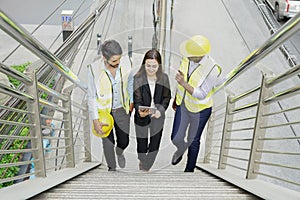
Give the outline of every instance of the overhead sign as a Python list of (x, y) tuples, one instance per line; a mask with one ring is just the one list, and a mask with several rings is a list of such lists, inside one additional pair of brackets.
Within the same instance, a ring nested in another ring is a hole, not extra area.
[(62, 30), (65, 31), (72, 31), (74, 30), (73, 17), (73, 10), (62, 10), (61, 14), (62, 24)]

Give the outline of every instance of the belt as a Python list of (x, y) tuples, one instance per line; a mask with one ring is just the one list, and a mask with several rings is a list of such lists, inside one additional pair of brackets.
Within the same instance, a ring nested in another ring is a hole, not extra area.
[(116, 112), (124, 110), (124, 108), (123, 107), (119, 107), (119, 108), (112, 109), (111, 112)]

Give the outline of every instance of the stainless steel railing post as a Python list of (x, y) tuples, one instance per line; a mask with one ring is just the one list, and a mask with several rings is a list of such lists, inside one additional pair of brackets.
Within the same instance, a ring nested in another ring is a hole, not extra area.
[(65, 131), (64, 132), (66, 138), (65, 142), (66, 146), (66, 163), (67, 161), (66, 167), (73, 168), (71, 167), (75, 167), (74, 144), (73, 146), (73, 134), (72, 115), (72, 110), (70, 93), (64, 93), (64, 95), (68, 97), (68, 99), (67, 101), (63, 101), (62, 105), (65, 109), (66, 107), (68, 111), (69, 112), (63, 113), (64, 127)]
[(28, 71), (28, 76), (30, 76), (32, 80), (32, 84), (29, 84), (25, 85), (25, 89), (26, 93), (33, 97), (33, 102), (27, 103), (27, 111), (32, 114), (28, 114), (28, 119), (30, 124), (34, 124), (34, 128), (30, 128), (30, 136), (36, 138), (31, 140), (31, 143), (33, 151), (33, 157), (35, 161), (34, 170), (35, 168), (35, 176), (38, 177), (46, 177), (46, 170), (44, 153), (43, 146), (42, 130), (41, 126), (41, 122), (39, 106), (39, 99), (38, 95), (37, 82), (36, 71), (34, 70), (29, 72)]
[(226, 168), (227, 158), (225, 155), (228, 155), (228, 148), (225, 148), (229, 146), (229, 140), (231, 136), (231, 134), (230, 130), (232, 130), (232, 126), (233, 116), (231, 113), (232, 111), (235, 107), (235, 102), (232, 103), (231, 100), (231, 96), (230, 94), (227, 98), (226, 108), (225, 115), (223, 130), (222, 135), (220, 151), (219, 158), (218, 169), (224, 169)]
[(261, 88), (258, 101), (256, 117), (254, 127), (252, 142), (251, 146), (249, 159), (247, 171), (246, 178), (250, 179), (254, 179), (257, 175), (253, 172), (258, 171), (259, 167), (259, 165), (255, 162), (261, 160), (261, 153), (256, 150), (261, 149), (263, 149), (263, 140), (259, 140), (259, 138), (264, 138), (266, 130), (261, 128), (262, 126), (267, 124), (267, 120), (266, 117), (262, 117), (264, 113), (268, 112), (269, 105), (265, 105), (264, 102), (265, 97), (269, 96), (271, 93), (271, 89), (266, 87), (266, 75), (263, 75), (262, 78)]
[(90, 122), (89, 118), (88, 105), (86, 101), (84, 102), (84, 106), (88, 109), (84, 110), (83, 109), (83, 114), (86, 119), (83, 123), (84, 140), (85, 152), (85, 162), (90, 162), (92, 161), (91, 156), (91, 147), (90, 130)]
[(207, 132), (206, 135), (205, 146), (204, 163), (210, 163), (211, 150), (212, 146), (212, 142), (214, 130), (215, 113), (214, 109), (210, 117), (208, 124)]

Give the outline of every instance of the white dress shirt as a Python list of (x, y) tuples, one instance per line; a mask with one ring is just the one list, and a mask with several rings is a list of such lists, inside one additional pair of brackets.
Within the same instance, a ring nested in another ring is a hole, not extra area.
[[(214, 87), (222, 83), (222, 79), (217, 68), (218, 67), (214, 67), (210, 73), (207, 76), (203, 82), (199, 87), (195, 87), (193, 92), (192, 96), (201, 100), (205, 98), (211, 90)], [(197, 67), (206, 62), (207, 56), (205, 56), (200, 62), (196, 63), (192, 61), (190, 61), (189, 69), (189, 73), (188, 76), (192, 75), (191, 74)]]

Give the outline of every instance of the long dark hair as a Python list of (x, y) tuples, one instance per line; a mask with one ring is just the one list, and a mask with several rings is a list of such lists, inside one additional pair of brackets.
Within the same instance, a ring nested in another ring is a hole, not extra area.
[(146, 74), (145, 65), (146, 60), (149, 59), (155, 59), (158, 63), (159, 65), (157, 73), (156, 71), (157, 80), (160, 80), (162, 76), (162, 72), (163, 73), (161, 61), (162, 61), (161, 56), (158, 50), (154, 49), (152, 49), (146, 52), (144, 57), (140, 68), (136, 75), (137, 77), (141, 77), (144, 74)]

